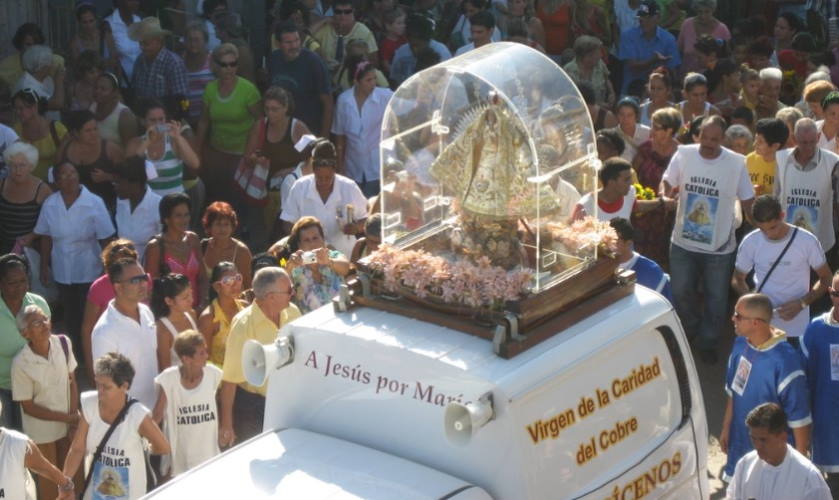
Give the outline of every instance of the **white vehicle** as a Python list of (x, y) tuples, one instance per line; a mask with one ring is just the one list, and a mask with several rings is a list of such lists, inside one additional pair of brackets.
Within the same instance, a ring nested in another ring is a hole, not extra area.
[(249, 382), (268, 385), (264, 432), (153, 492), (153, 498), (458, 499), (462, 498), (635, 500), (661, 498), (707, 499), (707, 425), (697, 373), (681, 326), (668, 300), (634, 283), (631, 273), (615, 274), (617, 262), (609, 257), (610, 229), (593, 220), (571, 221), (569, 215), (581, 193), (597, 193), (597, 159), (586, 106), (571, 80), (548, 58), (522, 44), (493, 43), (419, 73), (401, 85), (387, 107), (382, 131), (382, 240), (389, 246), (359, 262), (359, 277), (345, 288), (332, 307), (324, 306), (281, 328), (273, 345), (248, 344), (242, 357)]

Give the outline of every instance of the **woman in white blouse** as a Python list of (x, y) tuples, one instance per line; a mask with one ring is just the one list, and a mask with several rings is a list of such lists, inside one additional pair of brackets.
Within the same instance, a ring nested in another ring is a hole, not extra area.
[(640, 113), (640, 107), (638, 101), (633, 97), (625, 97), (618, 102), (616, 109), (616, 114), (618, 121), (618, 126), (615, 128), (620, 134), (624, 140), (626, 146), (621, 156), (631, 163), (638, 151), (638, 146), (650, 138), (650, 128), (639, 123)]
[(78, 171), (72, 163), (66, 161), (55, 167), (54, 174), (58, 191), (49, 196), (44, 203), (34, 230), (35, 234), (40, 236), (41, 270), (40, 279), (45, 285), (51, 278), (56, 282), (65, 311), (65, 325), (74, 345), (80, 345), (80, 328), (87, 292), (91, 283), (101, 275), (103, 270), (100, 258), (101, 249), (115, 231), (108, 212), (102, 199), (93, 194), (80, 184)]

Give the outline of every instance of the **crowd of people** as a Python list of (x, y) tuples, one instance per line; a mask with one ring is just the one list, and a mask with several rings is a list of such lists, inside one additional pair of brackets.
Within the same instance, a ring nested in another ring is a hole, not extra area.
[[(721, 437), (732, 499), (802, 491), (816, 499), (839, 493), (839, 433), (835, 432), (839, 331), (839, 285), (836, 234), (839, 211), (839, 42), (827, 28), (830, 2), (675, 0), (418, 0), (401, 4), (390, 0), (279, 0), (268, 3), (270, 54), (256, 55), (238, 13), (225, 0), (167, 1), (114, 0), (112, 12), (102, 14), (92, 2), (78, 0), (74, 38), (48, 41), (37, 24), (22, 24), (13, 37), (14, 52), (0, 62), (0, 451), (5, 470), (35, 470), (39, 499), (92, 493), (131, 498), (261, 431), (266, 389), (246, 383), (240, 357), (246, 339), (272, 342), (279, 327), (331, 301), (358, 260), (378, 248), (382, 234), (379, 142), (383, 118), (394, 90), (413, 74), (447, 59), (501, 40), (524, 44), (552, 58), (573, 79), (588, 107), (601, 161), (598, 192), (574, 201), (573, 219), (588, 215), (610, 221), (618, 236), (617, 260), (645, 285), (671, 300), (701, 361), (715, 365), (734, 295), (738, 295), (732, 318), (737, 338), (728, 360), (726, 386), (729, 397)], [(7, 498), (34, 486), (21, 471), (20, 478), (2, 478)], [(200, 14), (187, 24), (172, 23), (159, 4)], [(775, 474), (769, 487), (769, 471), (807, 469), (808, 474)]]

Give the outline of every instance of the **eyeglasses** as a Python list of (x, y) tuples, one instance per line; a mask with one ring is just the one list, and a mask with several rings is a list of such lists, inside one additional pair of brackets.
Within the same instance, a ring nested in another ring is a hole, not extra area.
[(33, 327), (38, 328), (42, 327), (47, 324), (48, 320), (38, 319), (34, 320), (30, 323), (29, 323), (28, 327)]
[(273, 294), (290, 295), (293, 293), (293, 289), (290, 289), (286, 291), (273, 290), (275, 291), (268, 292), (268, 294)]
[(143, 284), (148, 282), (150, 276), (146, 273), (144, 274), (135, 276), (127, 279), (121, 280), (121, 283), (127, 283), (133, 285)]
[(233, 283), (241, 282), (243, 278), (241, 274), (236, 274), (234, 275), (229, 275), (222, 278), (218, 281), (221, 285), (228, 286), (235, 284)]
[(334, 14), (339, 15), (348, 15), (353, 13), (353, 9), (351, 8), (349, 9), (333, 9)]
[(769, 323), (766, 319), (758, 317), (750, 317), (743, 315), (736, 311), (733, 314), (735, 320), (753, 320), (766, 322)]
[(223, 68), (232, 68), (237, 67), (238, 63), (238, 61), (234, 61), (227, 63), (220, 61), (216, 60), (216, 64), (220, 67)]

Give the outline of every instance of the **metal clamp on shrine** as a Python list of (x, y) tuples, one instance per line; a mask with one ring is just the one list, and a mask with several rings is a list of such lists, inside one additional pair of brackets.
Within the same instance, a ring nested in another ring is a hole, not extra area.
[(411, 76), (396, 92), (385, 111), (380, 149), (382, 169), (381, 182), (382, 248), (358, 262), (358, 274), (335, 301), (339, 311), (357, 305), (374, 307), (445, 326), (493, 340), (495, 353), (507, 359), (633, 292), (634, 274), (616, 274), (617, 263), (612, 257), (616, 236), (610, 225), (574, 213), (578, 199), (588, 192), (596, 196), (598, 161), (591, 119), (580, 93), (567, 74), (543, 54), (518, 43), (492, 43)]

